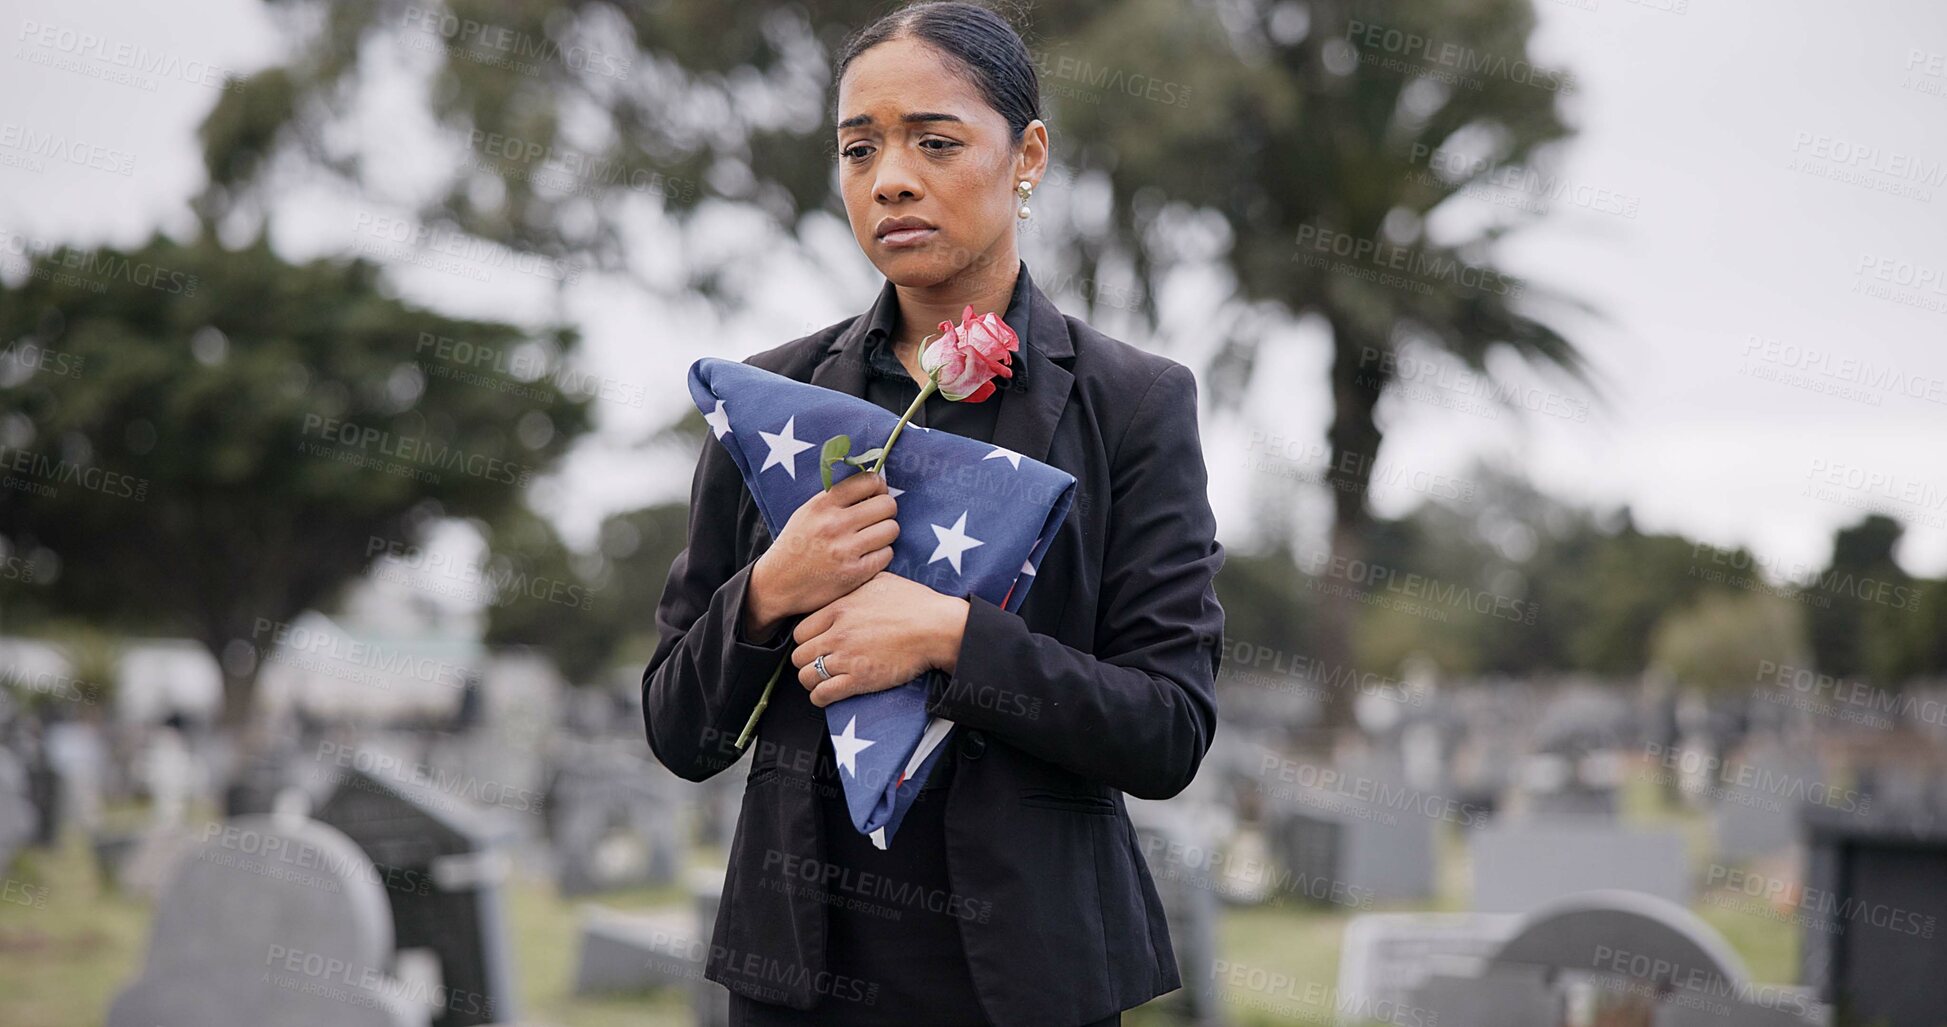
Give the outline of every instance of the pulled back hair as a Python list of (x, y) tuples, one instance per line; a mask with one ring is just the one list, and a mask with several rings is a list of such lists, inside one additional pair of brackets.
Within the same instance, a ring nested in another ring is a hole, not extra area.
[(987, 103), (1009, 123), (1011, 141), (1019, 143), (1027, 124), (1041, 116), (1037, 71), (1025, 43), (1009, 22), (990, 8), (956, 0), (931, 0), (905, 6), (874, 21), (848, 40), (833, 72), (833, 122), (837, 121), (836, 86), (852, 62), (873, 46), (908, 35), (933, 45), (957, 64), (982, 94)]

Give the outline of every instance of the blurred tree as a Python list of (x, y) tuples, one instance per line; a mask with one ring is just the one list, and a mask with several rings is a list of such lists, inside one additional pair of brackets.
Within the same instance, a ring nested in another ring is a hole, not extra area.
[(1670, 611), (1656, 625), (1651, 646), (1653, 664), (1672, 675), (1680, 685), (1715, 690), (1750, 690), (1759, 678), (1759, 668), (1768, 662), (1802, 667), (1808, 650), (1802, 606), (1783, 596), (1756, 592), (1739, 595), (1713, 594), (1688, 607)]
[(1894, 554), (1905, 529), (1895, 518), (1872, 513), (1858, 523), (1835, 532), (1832, 557), (1813, 587), (1824, 601), (1811, 612), (1811, 637), (1814, 661), (1821, 672), (1839, 677), (1867, 677), (1886, 685), (1896, 684), (1901, 671), (1911, 664), (1913, 647), (1902, 638), (1924, 598), (1910, 576), (1899, 567)]
[[(1143, 140), (1108, 170), (1118, 196), (1133, 198), (1132, 215), (1158, 190), (1170, 201), (1222, 213), (1240, 298), (1323, 319), (1331, 335), (1328, 491), (1333, 503), (1332, 554), (1344, 562), (1366, 559), (1371, 526), (1368, 496), (1383, 437), (1378, 405), (1401, 384), (1401, 370), (1426, 371), (1450, 356), (1471, 374), (1409, 375), (1415, 388), (1450, 388), (1461, 400), (1500, 398), (1486, 372), (1488, 355), (1501, 348), (1579, 373), (1583, 364), (1568, 340), (1524, 311), (1544, 296), (1495, 265), (1494, 245), (1517, 227), (1519, 217), (1453, 219), (1434, 231), (1436, 213), (1462, 193), (1528, 165), (1546, 146), (1568, 136), (1558, 107), (1564, 77), (1536, 66), (1526, 49), (1535, 20), (1529, 0), (1434, 5), (1397, 0), (1314, 0), (1308, 3), (1219, 4), (1225, 55), (1173, 3), (1145, 3), (1114, 19), (1096, 61), (1141, 69), (1162, 52), (1201, 51), (1186, 63), (1230, 68), (1230, 79), (1195, 95), (1191, 117), (1156, 117), (1136, 103), (1076, 107), (1072, 131), (1110, 145)], [(1231, 323), (1209, 377), (1218, 397), (1229, 400), (1246, 390), (1265, 331), (1249, 318)], [(1354, 589), (1321, 595), (1318, 645), (1326, 663), (1346, 662), (1363, 605)], [(1457, 75), (1432, 55), (1461, 53), (1482, 70)], [(1342, 701), (1327, 709), (1328, 720), (1344, 724), (1350, 709)], [(1211, 174), (1210, 154), (1223, 154), (1223, 174)]]
[[(1531, 59), (1532, 0), (1431, 4), (1400, 0), (1103, 0), (1054, 5), (994, 3), (1022, 33), (1038, 65), (1055, 152), (1065, 203), (1040, 203), (1034, 229), (1059, 241), (1036, 279), (1078, 294), (1090, 317), (1106, 304), (1141, 318), (1131, 337), (1155, 334), (1159, 287), (1176, 268), (1215, 264), (1228, 269), (1237, 314), (1195, 333), (1214, 355), (1207, 380), (1221, 401), (1240, 396), (1274, 323), (1314, 314), (1330, 327), (1332, 551), (1353, 560), (1365, 554), (1370, 477), (1383, 440), (1378, 405), (1399, 384), (1402, 349), (1471, 368), (1469, 392), (1504, 398), (1486, 372), (1489, 354), (1503, 350), (1580, 375), (1584, 367), (1571, 343), (1531, 313), (1549, 299), (1496, 266), (1495, 245), (1548, 204), (1554, 178), (1534, 176), (1546, 147), (1567, 137), (1559, 102), (1573, 81)], [(214, 224), (261, 222), (287, 176), (324, 170), (344, 178), (371, 202), (415, 209), (422, 224), (628, 277), (672, 297), (735, 304), (749, 253), (716, 241), (667, 261), (668, 237), (643, 230), (658, 215), (680, 233), (708, 206), (740, 205), (804, 240), (844, 216), (833, 182), (830, 63), (846, 36), (892, 7), (878, 0), (830, 0), (811, 12), (799, 1), (515, 4), (500, 0), (266, 0), (293, 13), (294, 57), (227, 90), (203, 131), (211, 182), (198, 208)], [(425, 191), (403, 195), (372, 155), (346, 151), (347, 123), (372, 115), (362, 85), (405, 64), (422, 85), (419, 111), (460, 157)], [(1319, 658), (1346, 666), (1358, 594), (1348, 589), (1319, 604)], [(1456, 196), (1485, 189), (1506, 197), (1432, 226)]]
[(362, 261), (288, 264), (262, 242), (234, 251), (206, 242), (187, 247), (158, 237), (133, 252), (56, 250), (36, 256), (18, 288), (0, 288), (0, 339), (31, 343), (43, 355), (32, 368), (0, 378), (0, 534), (6, 552), (31, 553), (45, 570), (30, 586), (44, 605), (104, 626), (183, 634), (203, 642), (223, 667), (226, 723), (245, 722), (261, 656), (293, 616), (326, 603), (378, 555), (441, 517), (501, 518), (517, 509), (527, 485), (587, 429), (587, 402), (544, 379), (483, 384), (420, 344), (426, 338), (453, 338), (501, 352), (567, 353), (577, 340), (565, 330), (534, 337), (511, 325), (454, 319), (403, 304), (380, 289), (378, 268)]
[(688, 503), (679, 501), (612, 515), (603, 521), (594, 553), (583, 556), (570, 552), (546, 521), (529, 514), (493, 533), (487, 578), (497, 586), (498, 598), (489, 608), (486, 641), (490, 644), (523, 644), (547, 651), (571, 683), (607, 682), (607, 674), (622, 664), (646, 665), (656, 642), (654, 615), (671, 563), (687, 541)]
[[(1393, 675), (1414, 652), (1430, 656), (1447, 672), (1531, 676), (1577, 671), (1631, 681), (1650, 668), (1653, 634), (1666, 616), (1712, 597), (1731, 598), (1770, 591), (1794, 603), (1807, 598), (1789, 583), (1761, 583), (1751, 576), (1718, 574), (1720, 568), (1755, 568), (1756, 560), (1745, 550), (1718, 550), (1679, 536), (1640, 532), (1626, 508), (1603, 518), (1548, 497), (1522, 478), (1478, 465), (1465, 478), (1474, 486), (1466, 503), (1427, 502), (1399, 521), (1374, 521), (1372, 546), (1393, 581), (1413, 581), (1406, 603), (1370, 605), (1360, 614), (1355, 635), (1361, 665)], [(1472, 598), (1481, 605), (1435, 601), (1442, 597)]]
[(56, 621), (44, 625), (41, 635), (60, 648), (70, 667), (65, 676), (36, 675), (23, 667), (0, 665), (0, 689), (10, 693), (20, 708), (40, 715), (58, 707), (65, 713), (79, 713), (90, 719), (99, 716), (103, 708), (113, 703), (122, 653), (120, 640), (111, 633), (77, 621)]
[(1898, 617), (1891, 606), (1883, 608), (1880, 614), (1882, 621), (1894, 621), (1887, 629), (1899, 639), (1890, 648), (1899, 655), (1895, 663), (1877, 671), (1888, 682), (1901, 682), (1915, 678), (1947, 679), (1947, 579), (1916, 582), (1910, 611)]

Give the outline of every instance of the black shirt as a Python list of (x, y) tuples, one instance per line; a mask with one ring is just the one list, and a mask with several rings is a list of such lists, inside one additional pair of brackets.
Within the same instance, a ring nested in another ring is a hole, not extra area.
[[(921, 1022), (933, 1027), (985, 1027), (987, 1020), (976, 995), (960, 938), (958, 919), (978, 912), (978, 896), (954, 896), (947, 875), (943, 810), (955, 767), (954, 735), (940, 755), (886, 851), (878, 849), (852, 825), (835, 766), (820, 758), (813, 784), (821, 808), (827, 863), (850, 872), (827, 888), (827, 970), (863, 984), (870, 1003), (843, 999), (854, 990), (828, 992), (812, 1011), (797, 1010), (731, 995), (730, 1027), (902, 1027)], [(921, 388), (893, 353), (892, 340), (900, 322), (895, 286), (887, 280), (871, 313), (862, 343), (867, 366), (866, 399), (896, 414), (904, 414)], [(1027, 387), (1019, 351), (1012, 361), (1015, 377), (994, 379), (997, 391), (981, 403), (953, 402), (935, 392), (914, 416), (913, 424), (991, 442), (1000, 403)], [(1025, 347), (1028, 336), (1028, 275), (1023, 262), (1004, 319)]]

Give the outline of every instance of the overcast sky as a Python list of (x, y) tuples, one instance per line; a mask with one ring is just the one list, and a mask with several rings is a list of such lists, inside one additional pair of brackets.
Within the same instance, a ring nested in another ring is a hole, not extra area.
[[(1628, 504), (1642, 525), (1755, 548), (1780, 568), (1822, 564), (1833, 528), (1880, 507), (1910, 525), (1902, 559), (1916, 573), (1947, 574), (1947, 5), (1918, 0), (1711, 2), (1707, 0), (1540, 0), (1539, 57), (1573, 73), (1567, 113), (1580, 133), (1556, 171), (1557, 196), (1492, 188), (1429, 227), (1436, 234), (1520, 203), (1548, 203), (1550, 217), (1505, 247), (1505, 265), (1523, 281), (1584, 297), (1607, 317), (1559, 321), (1589, 353), (1603, 388), (1599, 400), (1553, 378), (1508, 370), (1530, 415), (1499, 410), (1445, 364), (1407, 362), (1413, 388), (1381, 408), (1389, 434), (1375, 505), (1389, 516), (1467, 480), (1476, 459), (1515, 470), (1562, 499), (1604, 507)], [(202, 182), (193, 131), (218, 93), (207, 83), (275, 60), (281, 37), (255, 0), (205, 0), (157, 6), (84, 0), (16, 0), (0, 29), (0, 230), (10, 239), (134, 244), (155, 228), (186, 230), (185, 200)], [(681, 371), (699, 354), (741, 356), (867, 309), (881, 280), (838, 222), (816, 227), (821, 271), (774, 257), (751, 265), (764, 297), (728, 326), (694, 303), (666, 308), (627, 286), (587, 279), (570, 293), (569, 313), (587, 329), (587, 370), (642, 389), (638, 398), (605, 404), (600, 430), (537, 501), (579, 540), (605, 513), (683, 492), (690, 459), (644, 455), (637, 442), (688, 404)], [(1245, 411), (1205, 411), (1205, 448), (1225, 540), (1245, 545), (1252, 496), (1314, 468), (1327, 414), (1323, 339), (1301, 325), (1276, 347)], [(351, 197), (298, 184), (286, 193), (274, 241), (293, 259), (386, 246), (376, 222), (446, 159), (408, 120), (371, 118), (362, 148), (386, 158), (388, 196)], [(555, 313), (545, 281), (502, 270), (483, 280), (407, 265), (397, 275), (408, 296), (445, 310), (538, 323)], [(1167, 290), (1164, 331), (1148, 339), (1098, 320), (1105, 331), (1171, 355), (1194, 356), (1223, 294), (1210, 277), (1187, 274)], [(669, 277), (689, 246), (765, 249), (766, 238), (732, 232), (671, 242), (647, 277)], [(53, 135), (82, 145), (94, 168), (39, 157), (32, 141)], [(132, 73), (102, 53), (142, 54), (165, 73)], [(1300, 530), (1317, 533), (1324, 513), (1315, 495), (1298, 513)], [(373, 103), (406, 85), (377, 83)], [(1277, 446), (1271, 472), (1252, 462)], [(664, 231), (646, 210), (642, 232)], [(726, 214), (714, 227), (751, 224)], [(1039, 239), (1023, 248), (1034, 269)]]

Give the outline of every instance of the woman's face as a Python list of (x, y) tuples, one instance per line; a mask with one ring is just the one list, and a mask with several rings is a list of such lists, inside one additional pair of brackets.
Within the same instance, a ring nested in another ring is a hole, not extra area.
[[(839, 86), (837, 142), (842, 193), (856, 241), (874, 264), (893, 283), (912, 287), (937, 284), (971, 267), (1004, 261), (1013, 268), (1018, 181), (1039, 182), (1047, 160), (1045, 126), (1032, 121), (1018, 150), (1010, 139), (1007, 122), (949, 60), (925, 42), (907, 37), (888, 40), (854, 58)], [(884, 235), (885, 221), (901, 218), (919, 219), (930, 228)]]

